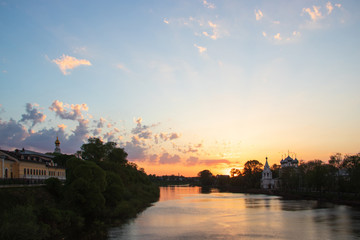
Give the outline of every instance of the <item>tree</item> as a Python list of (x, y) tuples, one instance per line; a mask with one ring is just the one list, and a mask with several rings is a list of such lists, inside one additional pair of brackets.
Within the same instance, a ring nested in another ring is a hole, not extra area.
[(260, 186), (261, 176), (263, 164), (261, 163), (257, 160), (249, 160), (244, 164), (243, 175), (243, 181), (242, 181), (245, 188), (259, 188)]
[(123, 148), (114, 148), (108, 155), (108, 160), (115, 163), (126, 164), (128, 162), (126, 158), (127, 158), (128, 154), (125, 152)]
[(230, 172), (230, 176), (233, 177), (231, 178), (241, 176), (241, 171), (239, 169), (233, 168), (232, 168)]
[(201, 185), (205, 186), (209, 186), (213, 184), (214, 182), (214, 177), (212, 173), (208, 170), (204, 170), (200, 172), (199, 171), (198, 175)]
[(270, 168), (272, 172), (272, 176), (273, 178), (277, 178), (279, 177), (279, 173), (281, 166), (282, 165), (274, 164), (270, 167)]
[(80, 212), (83, 217), (84, 215), (86, 219), (91, 221), (100, 215), (105, 205), (105, 199), (102, 193), (104, 192), (106, 185), (106, 172), (93, 162), (89, 161), (85, 161), (75, 158), (73, 158), (68, 161), (68, 176), (66, 189), (65, 196), (66, 201), (72, 206), (74, 210)]
[(105, 144), (98, 138), (89, 138), (87, 144), (83, 144), (81, 147), (81, 158), (85, 160), (97, 162), (105, 160), (109, 155), (115, 148), (117, 144), (113, 142), (109, 142)]
[(360, 153), (358, 153), (358, 154), (350, 156), (347, 156), (344, 158), (342, 166), (345, 168), (348, 174), (349, 178), (349, 183), (348, 190), (356, 193), (359, 194), (360, 190)]
[(257, 173), (261, 173), (263, 169), (262, 170), (263, 164), (261, 163), (257, 160), (248, 160), (244, 165), (243, 174), (246, 175), (252, 175)]

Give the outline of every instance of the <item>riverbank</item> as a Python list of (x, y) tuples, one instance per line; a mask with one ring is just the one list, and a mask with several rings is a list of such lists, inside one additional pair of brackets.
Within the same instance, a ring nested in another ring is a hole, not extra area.
[[(98, 239), (107, 239), (108, 228), (115, 225), (118, 226), (135, 217), (159, 198), (158, 186), (153, 185), (149, 185), (147, 190), (141, 190), (132, 186), (129, 190), (126, 197), (115, 206), (105, 208), (102, 212), (96, 213), (98, 210), (96, 205), (92, 206), (89, 210), (97, 214), (87, 215), (78, 214), (80, 209), (76, 210), (67, 199), (64, 191), (57, 192), (54, 187), (47, 186), (43, 186), (0, 188), (0, 239), (4, 240), (11, 239), (31, 240), (62, 239), (79, 239), (83, 240)], [(90, 198), (84, 201), (91, 201)], [(135, 196), (134, 192), (139, 192)]]

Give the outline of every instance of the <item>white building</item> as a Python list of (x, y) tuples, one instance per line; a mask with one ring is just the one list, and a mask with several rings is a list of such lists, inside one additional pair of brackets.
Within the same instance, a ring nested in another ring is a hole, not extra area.
[[(263, 172), (262, 171), (261, 188), (264, 189), (275, 189), (279, 188), (280, 184), (280, 182), (279, 178), (275, 178), (275, 180), (272, 176), (272, 172), (269, 166), (268, 162), (268, 158), (266, 156), (266, 161)], [(281, 166), (279, 175), (281, 176), (281, 169), (283, 168), (290, 167), (297, 168), (299, 162), (295, 156), (295, 159), (291, 158), (288, 152), (288, 156), (280, 161)]]
[(266, 156), (266, 161), (263, 172), (262, 171), (261, 188), (266, 189), (274, 189), (275, 187), (275, 179), (272, 178), (272, 172), (269, 166), (268, 162), (268, 158)]

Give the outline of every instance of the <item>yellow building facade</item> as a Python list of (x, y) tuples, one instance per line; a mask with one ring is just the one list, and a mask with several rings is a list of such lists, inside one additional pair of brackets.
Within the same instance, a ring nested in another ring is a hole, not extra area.
[(61, 180), (66, 180), (66, 173), (65, 168), (57, 166), (57, 165), (53, 160), (54, 156), (40, 153), (23, 149), (23, 150), (8, 151), (4, 150), (0, 150), (0, 179), (11, 179), (42, 180), (52, 177), (55, 177)]

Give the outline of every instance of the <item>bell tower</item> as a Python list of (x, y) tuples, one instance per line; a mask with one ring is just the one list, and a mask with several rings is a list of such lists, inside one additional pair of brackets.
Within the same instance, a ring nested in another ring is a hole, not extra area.
[(54, 153), (61, 153), (60, 144), (60, 140), (59, 142), (58, 136), (55, 142), (55, 148)]

